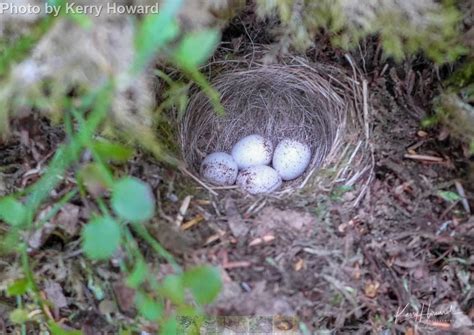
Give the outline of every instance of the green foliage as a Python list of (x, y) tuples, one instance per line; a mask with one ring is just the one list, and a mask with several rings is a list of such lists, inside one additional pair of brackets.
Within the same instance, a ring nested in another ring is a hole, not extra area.
[(452, 87), (464, 89), (471, 87), (468, 90), (472, 99), (474, 100), (474, 56), (469, 59), (455, 71), (447, 81), (447, 84)]
[(179, 27), (176, 20), (176, 16), (183, 0), (174, 0), (172, 1), (166, 1), (165, 5), (161, 10), (159, 14), (152, 14), (147, 16), (141, 25), (136, 37), (136, 50), (137, 54), (134, 67), (134, 72), (139, 71), (151, 61), (151, 60), (161, 48), (178, 36), (179, 32)]
[(161, 290), (163, 296), (167, 298), (175, 304), (179, 305), (183, 304), (185, 299), (184, 294), (184, 287), (183, 283), (182, 276), (174, 275), (169, 275), (164, 278), (162, 283)]
[(83, 97), (80, 101), (78, 110), (81, 112), (91, 108), (92, 110), (86, 121), (81, 123), (79, 128), (72, 138), (67, 142), (58, 148), (45, 173), (40, 180), (31, 187), (26, 204), (28, 209), (28, 225), (33, 219), (33, 215), (44, 200), (48, 198), (50, 190), (52, 190), (58, 185), (61, 180), (57, 176), (63, 175), (80, 157), (87, 144), (91, 142), (97, 130), (106, 117), (110, 101), (113, 85), (106, 83), (102, 88)]
[(22, 278), (17, 280), (8, 286), (7, 291), (7, 295), (10, 296), (17, 296), (25, 294), (31, 287), (31, 282), (26, 278)]
[(160, 329), (160, 334), (163, 335), (174, 334), (178, 334), (178, 325), (176, 317), (172, 316), (173, 317), (170, 317), (163, 322)]
[[(463, 87), (459, 87), (454, 84), (449, 85), (446, 93), (439, 95), (434, 101), (434, 106), (435, 114), (423, 120), (422, 125), (426, 127), (434, 126), (441, 123), (449, 129), (451, 135), (455, 138), (466, 144), (474, 155), (474, 108), (471, 103), (474, 102), (474, 83)], [(460, 76), (460, 73), (455, 73), (455, 76)]]
[(453, 136), (458, 139), (467, 144), (471, 153), (474, 154), (474, 109), (473, 105), (474, 101), (474, 54), (471, 50), (471, 56), (466, 58), (464, 61), (445, 83), (446, 91), (434, 100), (435, 110), (436, 114), (424, 121), (424, 125), (429, 127), (437, 124), (440, 122), (447, 126)]
[(371, 35), (378, 34), (386, 54), (399, 60), (409, 54), (414, 54), (421, 51), (425, 52), (428, 57), (439, 63), (452, 61), (467, 51), (459, 41), (459, 30), (461, 15), (453, 3), (449, 1), (437, 2), (430, 0), (420, 2), (407, 0), (396, 2), (392, 1), (366, 2), (330, 0), (306, 1), (302, 2), (295, 0), (282, 0), (274, 1), (258, 0), (258, 13), (262, 16), (278, 16), (281, 20), (282, 30), (281, 42), (284, 47), (293, 46), (300, 50), (304, 50), (313, 44), (315, 35), (323, 29), (331, 34), (333, 43), (337, 46), (347, 49), (355, 47), (364, 38)]
[(145, 262), (141, 259), (139, 259), (135, 264), (135, 265), (132, 271), (127, 278), (127, 285), (132, 288), (136, 289), (137, 288), (145, 281), (148, 274), (148, 268)]
[(200, 266), (192, 269), (184, 273), (183, 282), (184, 286), (189, 288), (193, 294), (197, 302), (203, 304), (207, 304), (213, 301), (217, 296), (220, 291), (222, 285), (218, 271), (215, 268), (207, 266)]
[(141, 222), (149, 220), (153, 217), (155, 210), (155, 200), (152, 192), (149, 186), (145, 183), (135, 178), (127, 177), (116, 182), (113, 188), (111, 204), (115, 212), (122, 218), (131, 222)]
[(212, 30), (208, 29), (208, 30), (193, 32), (184, 37), (177, 49), (175, 57), (179, 65), (180, 66), (187, 69), (193, 69), (205, 62), (213, 53), (219, 41), (219, 34), (217, 30)]
[(27, 216), (27, 211), (24, 205), (17, 200), (12, 197), (6, 197), (0, 200), (0, 219), (13, 226), (20, 226), (24, 224), (26, 220)]
[(438, 196), (439, 196), (443, 199), (448, 202), (456, 202), (462, 199), (457, 193), (449, 191), (438, 191)]
[(139, 312), (142, 316), (151, 321), (155, 321), (159, 319), (163, 314), (164, 306), (160, 303), (141, 292), (138, 292), (136, 296), (136, 304)]
[(119, 224), (113, 219), (109, 217), (99, 217), (94, 219), (86, 225), (83, 231), (83, 244), (82, 246), (85, 253), (88, 257), (94, 260), (102, 260), (110, 258), (120, 245), (121, 239), (121, 230)]
[[(21, 199), (11, 196), (0, 199), (0, 219), (11, 226), (7, 235), (12, 239), (7, 245), (3, 239), (2, 247), (14, 248), (21, 252), (21, 259), (25, 277), (14, 282), (7, 289), (7, 294), (21, 299), (23, 295), (29, 296), (43, 311), (45, 303), (36, 285), (27, 250), (27, 244), (23, 242), (23, 232), (33, 229), (39, 229), (56, 215), (63, 206), (73, 200), (88, 199), (95, 201), (98, 209), (92, 213), (92, 219), (83, 226), (81, 234), (82, 251), (89, 261), (108, 261), (119, 248), (125, 253), (119, 264), (127, 285), (135, 290), (135, 304), (140, 317), (159, 323), (161, 334), (174, 334), (177, 328), (175, 311), (196, 315), (202, 314), (202, 304), (210, 303), (218, 295), (221, 285), (218, 270), (207, 266), (197, 267), (184, 272), (170, 253), (165, 250), (148, 231), (147, 223), (155, 214), (155, 200), (150, 186), (143, 181), (131, 176), (116, 178), (117, 163), (126, 163), (135, 152), (118, 141), (97, 139), (97, 134), (105, 124), (120, 83), (142, 74), (158, 53), (180, 69), (209, 95), (218, 112), (222, 112), (218, 94), (197, 69), (214, 51), (219, 39), (219, 33), (214, 30), (205, 30), (183, 35), (178, 26), (176, 17), (182, 1), (168, 0), (158, 15), (146, 15), (139, 25), (136, 34), (136, 52), (134, 61), (126, 76), (112, 77), (101, 86), (92, 90), (81, 87), (72, 97), (63, 91), (55, 98), (61, 112), (67, 139), (56, 151), (40, 179), (21, 194)], [(143, 240), (151, 252), (156, 252), (160, 259), (171, 264), (175, 272), (158, 281), (152, 267), (148, 266), (137, 239)], [(41, 35), (34, 35), (8, 51), (0, 62), (0, 77), (34, 45)], [(78, 181), (77, 186), (59, 200), (50, 198), (63, 179), (57, 177), (66, 175), (74, 171)], [(98, 300), (103, 300), (106, 290), (91, 271), (88, 275), (88, 287)], [(176, 84), (170, 79), (169, 83), (180, 92), (178, 105), (182, 111), (188, 102), (186, 95), (190, 84)], [(19, 299), (18, 308), (11, 315), (12, 322), (23, 325), (29, 318)], [(45, 315), (51, 334), (80, 334), (80, 331), (67, 331)], [(157, 140), (151, 132), (138, 134), (146, 148), (152, 148)], [(89, 30), (93, 21), (84, 16), (67, 17), (85, 28)], [(49, 109), (51, 105), (34, 99), (30, 105)], [(169, 313), (164, 310), (165, 300), (173, 305), (176, 310)], [(46, 203), (52, 207), (39, 219), (39, 211)], [(90, 162), (82, 163), (81, 158), (86, 150), (92, 157)], [(171, 94), (166, 106), (159, 108), (170, 108), (177, 102)], [(45, 25), (40, 33), (45, 34), (49, 26)], [(186, 290), (191, 290), (192, 297), (186, 296)], [(157, 150), (152, 152), (164, 156), (163, 152)], [(4, 97), (0, 97), (0, 103), (5, 103)]]
[(17, 324), (22, 324), (29, 320), (29, 314), (27, 310), (21, 308), (17, 308), (11, 312), (9, 316), (12, 323)]
[(52, 335), (82, 335), (82, 332), (77, 330), (66, 330), (54, 322), (53, 323), (52, 321), (48, 323), (48, 325)]
[(130, 148), (120, 144), (111, 142), (106, 140), (101, 140), (97, 141), (94, 141), (91, 145), (94, 151), (96, 151), (99, 156), (105, 161), (121, 162), (125, 162), (129, 160), (133, 155), (133, 150)]

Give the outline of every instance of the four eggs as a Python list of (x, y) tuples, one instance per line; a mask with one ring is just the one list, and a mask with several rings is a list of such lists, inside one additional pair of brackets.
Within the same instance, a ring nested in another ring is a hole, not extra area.
[(282, 181), (286, 181), (294, 179), (302, 175), (310, 163), (311, 157), (311, 152), (310, 148), (307, 144), (288, 138), (282, 139), (275, 148), (270, 140), (255, 134), (244, 137), (233, 146), (230, 155), (224, 152), (216, 152), (209, 155), (203, 160), (200, 171), (203, 178), (214, 184), (224, 186), (232, 185), (235, 183), (241, 188), (251, 194), (270, 193), (276, 190), (282, 185)]

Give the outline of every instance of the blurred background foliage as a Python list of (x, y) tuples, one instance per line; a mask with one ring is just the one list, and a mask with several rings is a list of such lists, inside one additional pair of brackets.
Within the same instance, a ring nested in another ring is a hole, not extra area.
[(315, 36), (323, 30), (331, 33), (331, 39), (334, 45), (347, 49), (354, 48), (367, 36), (377, 34), (387, 55), (400, 61), (406, 56), (422, 51), (430, 58), (439, 63), (454, 61), (461, 55), (466, 54), (466, 48), (460, 41), (459, 31), (462, 14), (454, 2), (441, 2), (429, 0), (413, 1), (369, 0), (364, 1), (350, 0), (321, 0), (317, 1), (281, 0), (257, 0), (258, 6), (258, 13), (262, 16), (268, 16), (277, 15), (281, 21), (279, 32), (281, 41), (287, 46), (291, 46), (299, 50), (305, 50), (314, 44)]

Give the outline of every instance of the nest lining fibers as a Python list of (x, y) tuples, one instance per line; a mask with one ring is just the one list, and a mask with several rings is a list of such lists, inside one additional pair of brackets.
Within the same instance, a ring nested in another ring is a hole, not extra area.
[(282, 139), (287, 137), (304, 142), (311, 147), (312, 159), (304, 174), (295, 180), (283, 183), (282, 187), (275, 195), (288, 194), (306, 185), (308, 180), (321, 168), (332, 166), (333, 172), (331, 182), (344, 182), (352, 184), (366, 171), (367, 158), (367, 139), (363, 131), (365, 122), (363, 112), (362, 82), (358, 78), (356, 69), (353, 76), (349, 76), (341, 69), (332, 65), (312, 63), (301, 57), (292, 57), (283, 63), (269, 65), (244, 59), (236, 66), (225, 67), (214, 77), (210, 79), (211, 85), (220, 93), (225, 115), (218, 115), (205, 93), (197, 89), (192, 92), (188, 106), (179, 124), (180, 143), (184, 160), (191, 170), (197, 174), (202, 161), (208, 154), (218, 151), (230, 152), (233, 145), (240, 139), (251, 134), (259, 134), (272, 140), (274, 147)]

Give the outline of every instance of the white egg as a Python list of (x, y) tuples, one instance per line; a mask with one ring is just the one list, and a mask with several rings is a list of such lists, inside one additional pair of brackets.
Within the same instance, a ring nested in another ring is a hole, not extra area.
[(282, 182), (281, 178), (276, 170), (266, 165), (256, 165), (240, 171), (237, 177), (237, 185), (246, 191), (252, 194), (270, 193), (276, 190), (281, 186)]
[(209, 155), (202, 161), (200, 171), (202, 177), (206, 180), (214, 184), (219, 185), (225, 186), (234, 184), (236, 180), (238, 172), (238, 167), (232, 156), (226, 153), (222, 152), (216, 152)]
[(231, 153), (239, 168), (240, 169), (244, 169), (252, 166), (261, 165), (267, 165), (271, 163), (273, 152), (273, 146), (271, 141), (259, 135), (254, 134), (245, 137), (238, 141), (233, 147)]
[(295, 140), (285, 138), (275, 148), (273, 159), (273, 167), (285, 181), (294, 179), (302, 175), (310, 163), (311, 157), (311, 150), (308, 145)]

